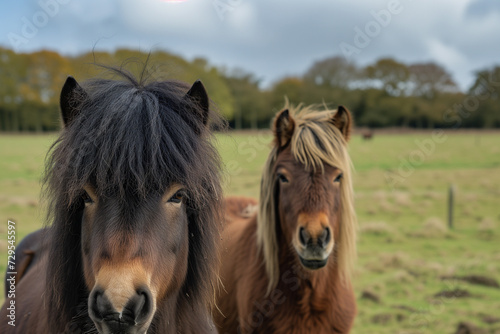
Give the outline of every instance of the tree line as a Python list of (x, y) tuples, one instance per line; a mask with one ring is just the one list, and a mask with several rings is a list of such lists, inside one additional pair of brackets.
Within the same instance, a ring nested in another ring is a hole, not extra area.
[(72, 74), (78, 81), (101, 75), (109, 75), (105, 69), (95, 64), (123, 66), (134, 73), (142, 73), (144, 62), (148, 59), (148, 75), (160, 80), (159, 75), (188, 82), (201, 79), (207, 88), (216, 108), (223, 114), (233, 128), (266, 128), (277, 110), (282, 108), (286, 97), (292, 104), (323, 104), (333, 108), (340, 104), (347, 106), (353, 113), (357, 126), (368, 127), (411, 127), (415, 128), (458, 127), (492, 128), (500, 126), (500, 66), (477, 71), (474, 83), (465, 93), (461, 91), (449, 73), (441, 66), (431, 62), (425, 63), (405, 64), (389, 57), (363, 67), (347, 62), (344, 57), (336, 56), (314, 62), (303, 75), (283, 78), (264, 90), (259, 79), (251, 73), (240, 69), (230, 69), (212, 66), (205, 58), (197, 58), (190, 61), (165, 51), (154, 51), (147, 53), (135, 50), (121, 49), (111, 52), (94, 51), (75, 56), (64, 56), (56, 52), (44, 50), (31, 53), (16, 53), (10, 49), (0, 48), (0, 131), (16, 132), (21, 131), (54, 131), (60, 128), (58, 104), (59, 92), (67, 76)]

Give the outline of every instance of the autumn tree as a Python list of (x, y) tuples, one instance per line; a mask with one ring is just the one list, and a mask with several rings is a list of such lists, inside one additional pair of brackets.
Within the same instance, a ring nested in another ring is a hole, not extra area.
[(476, 77), (474, 82), (469, 91), (470, 100), (469, 111), (472, 115), (470, 117), (472, 122), (476, 122), (475, 126), (480, 127), (500, 127), (500, 66), (496, 66), (494, 67), (476, 72)]
[(500, 66), (478, 71), (474, 83), (465, 94), (459, 90), (450, 73), (443, 67), (432, 62), (406, 64), (391, 58), (384, 58), (360, 68), (341, 57), (333, 56), (314, 62), (302, 75), (288, 76), (277, 80), (271, 87), (263, 89), (259, 77), (240, 69), (229, 70), (214, 66), (205, 58), (199, 57), (189, 60), (175, 54), (161, 50), (144, 51), (127, 49), (118, 49), (112, 52), (94, 51), (70, 57), (60, 55), (56, 52), (44, 50), (31, 53), (16, 53), (10, 49), (0, 48), (0, 131), (54, 131), (60, 128), (58, 99), (61, 86), (68, 75), (74, 75), (80, 82), (95, 76), (109, 78), (116, 75), (101, 65), (121, 67), (146, 80), (175, 79), (191, 83), (200, 78), (206, 87), (215, 107), (235, 128), (256, 127), (267, 127), (275, 113), (282, 108), (286, 97), (293, 104), (323, 104), (332, 109), (341, 104), (347, 106), (353, 114), (356, 125), (375, 127), (397, 126), (422, 128), (449, 127), (500, 127)]
[(327, 86), (347, 89), (358, 77), (358, 68), (353, 64), (348, 62), (344, 57), (338, 56), (334, 56), (323, 60), (317, 61), (308, 69), (304, 75), (304, 79), (308, 82), (320, 86)]
[(458, 91), (458, 87), (448, 72), (442, 67), (434, 63), (430, 62), (428, 63), (421, 63), (413, 64), (408, 67), (409, 73), (409, 89), (412, 95), (422, 96), (431, 99), (435, 97), (440, 93), (454, 93)]
[(234, 111), (234, 118), (230, 119), (236, 129), (241, 129), (245, 125), (255, 129), (261, 124), (267, 127), (267, 122), (272, 116), (272, 112), (268, 102), (267, 93), (260, 90), (259, 86), (260, 82), (254, 75), (241, 69), (234, 69), (224, 73), (226, 82), (232, 95), (234, 103), (233, 107)]
[(365, 74), (367, 79), (373, 80), (373, 85), (378, 86), (388, 94), (392, 96), (400, 96), (405, 95), (407, 91), (410, 74), (408, 67), (404, 64), (390, 58), (379, 59), (375, 64), (365, 67)]

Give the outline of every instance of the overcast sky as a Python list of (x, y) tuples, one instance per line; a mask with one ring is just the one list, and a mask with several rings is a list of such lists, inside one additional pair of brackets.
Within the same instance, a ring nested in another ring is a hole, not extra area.
[(383, 57), (391, 57), (407, 63), (429, 61), (437, 62), (449, 71), (462, 89), (468, 88), (472, 82), (474, 71), (500, 64), (500, 1), (496, 0), (304, 0), (175, 0), (17, 0), (2, 2), (0, 14), (0, 45), (24, 52), (45, 49), (56, 50), (64, 54), (75, 54), (95, 48), (99, 50), (112, 50), (121, 46), (141, 50), (164, 49), (191, 59), (202, 55), (213, 64), (242, 68), (253, 73), (267, 85), (286, 75), (300, 75), (315, 61), (334, 55), (342, 55), (361, 66)]

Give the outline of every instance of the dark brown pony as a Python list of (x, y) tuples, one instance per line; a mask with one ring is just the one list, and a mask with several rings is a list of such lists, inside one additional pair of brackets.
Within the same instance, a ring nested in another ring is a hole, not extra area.
[[(49, 200), (50, 226), (33, 234), (20, 245), (17, 264), (23, 273), (18, 273), (15, 298), (7, 298), (1, 312), (0, 333), (124, 333), (129, 334), (201, 333), (216, 332), (211, 319), (211, 312), (217, 280), (216, 264), (218, 259), (216, 248), (220, 234), (221, 210), (220, 163), (218, 154), (212, 145), (207, 123), (208, 119), (218, 121), (218, 116), (209, 112), (209, 100), (203, 85), (198, 81), (191, 87), (176, 81), (144, 82), (123, 71), (113, 70), (121, 80), (94, 79), (81, 86), (69, 76), (61, 92), (61, 106), (64, 129), (51, 150), (46, 169), (46, 189)], [(8, 324), (10, 311), (6, 307), (15, 301), (15, 327)]]
[(364, 140), (368, 140), (372, 139), (374, 134), (372, 130), (368, 129), (367, 129), (362, 132), (362, 137)]
[[(342, 106), (335, 111), (315, 111), (311, 108), (281, 111), (274, 120), (274, 145), (264, 168), (261, 186), (260, 204), (248, 198), (230, 198), (226, 200), (226, 227), (223, 235), (222, 268), (220, 272), (222, 287), (219, 291), (217, 304), (221, 311), (213, 313), (220, 334), (249, 333), (297, 334), (346, 333), (350, 331), (356, 312), (355, 299), (350, 281), (350, 274), (355, 258), (356, 220), (353, 206), (350, 159), (346, 150), (351, 124), (350, 112)], [(253, 208), (256, 213), (249, 215)]]

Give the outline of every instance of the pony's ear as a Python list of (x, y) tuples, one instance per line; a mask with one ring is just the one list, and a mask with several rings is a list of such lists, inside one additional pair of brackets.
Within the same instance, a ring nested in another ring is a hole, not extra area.
[(288, 144), (293, 134), (295, 127), (295, 122), (289, 113), (288, 108), (278, 113), (274, 121), (273, 129), (274, 133), (276, 146), (279, 148), (282, 148)]
[(205, 88), (201, 81), (197, 79), (194, 83), (185, 96), (184, 99), (188, 99), (198, 105), (199, 108), (192, 111), (195, 117), (199, 118), (203, 125), (206, 125), (208, 121), (209, 111), (209, 98)]
[(60, 96), (60, 104), (62, 119), (65, 127), (69, 126), (69, 124), (73, 121), (80, 111), (79, 106), (83, 100), (87, 98), (88, 96), (84, 89), (82, 88), (72, 76), (68, 76), (63, 86)]
[(337, 111), (333, 117), (332, 119), (332, 123), (338, 128), (344, 137), (346, 141), (348, 141), (350, 137), (352, 122), (351, 114), (348, 109), (341, 105), (342, 106), (338, 106)]

